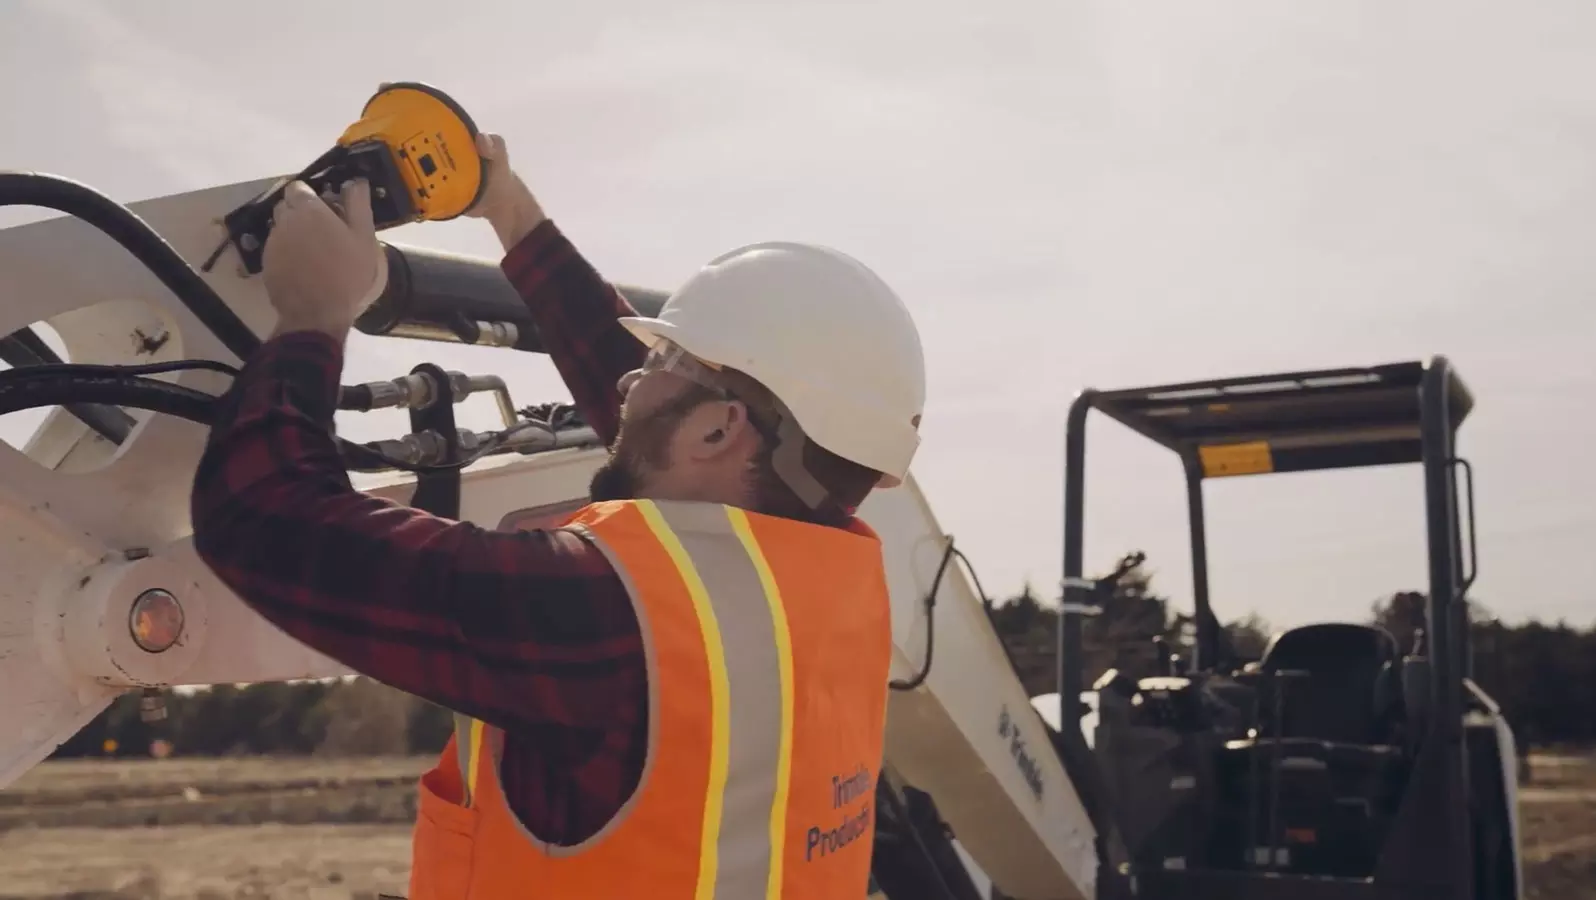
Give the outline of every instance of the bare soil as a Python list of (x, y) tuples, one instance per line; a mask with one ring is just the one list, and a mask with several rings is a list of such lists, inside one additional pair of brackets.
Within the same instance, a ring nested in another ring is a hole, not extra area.
[[(0, 900), (226, 900), (230, 898), (295, 898), (299, 900), (375, 900), (379, 894), (403, 895), (406, 888), (415, 779), (430, 761), (412, 758), (334, 760), (241, 758), (220, 760), (66, 761), (43, 764), (0, 795)], [(1596, 755), (1533, 756), (1531, 783), (1522, 787), (1520, 810), (1527, 900), (1596, 900)]]
[(1585, 755), (1531, 756), (1532, 781), (1520, 787), (1520, 824), (1526, 897), (1532, 900), (1588, 900), (1596, 897), (1596, 757)]
[(379, 894), (405, 895), (408, 880), (411, 826), (415, 812), (414, 782), (430, 762), (416, 757), (340, 760), (239, 758), (216, 760), (121, 761), (78, 760), (45, 763), (0, 794), (0, 899), (47, 898), (54, 900), (224, 900), (230, 898), (295, 898), (299, 900), (376, 900)]

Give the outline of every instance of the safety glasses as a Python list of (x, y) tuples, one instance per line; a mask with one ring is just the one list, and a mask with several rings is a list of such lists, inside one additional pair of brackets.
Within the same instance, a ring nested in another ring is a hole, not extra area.
[(658, 338), (646, 355), (639, 373), (667, 372), (709, 390), (719, 401), (737, 401), (745, 404), (751, 425), (769, 440), (776, 440), (778, 424), (785, 418), (791, 418), (777, 400), (776, 409), (768, 409), (749, 401), (730, 386), (720, 369), (694, 356), (679, 345), (665, 338)]
[(773, 448), (771, 462), (776, 473), (810, 509), (815, 509), (828, 499), (828, 491), (805, 466), (803, 455), (805, 443), (804, 436), (796, 421), (779, 398), (771, 397), (772, 408), (762, 408), (731, 390), (719, 369), (693, 356), (680, 346), (660, 337), (649, 350), (641, 367), (643, 373), (658, 371), (668, 372), (706, 388), (723, 401), (737, 401), (745, 404), (749, 422)]
[(722, 399), (734, 399), (733, 393), (729, 390), (717, 369), (693, 356), (681, 347), (668, 339), (659, 338), (647, 353), (641, 367), (641, 373), (661, 371), (668, 372), (714, 392)]

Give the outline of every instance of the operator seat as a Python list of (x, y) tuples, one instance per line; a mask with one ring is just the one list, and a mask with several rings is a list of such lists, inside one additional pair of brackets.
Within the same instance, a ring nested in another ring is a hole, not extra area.
[[(1274, 636), (1257, 665), (1260, 700), (1258, 738), (1228, 741), (1218, 756), (1221, 799), (1219, 817), (1236, 836), (1216, 846), (1216, 856), (1235, 868), (1258, 847), (1287, 848), (1286, 871), (1367, 878), (1372, 872), (1400, 799), (1405, 770), (1402, 748), (1392, 744), (1399, 709), (1398, 644), (1389, 632), (1377, 626), (1346, 623), (1322, 623), (1298, 627)], [(1268, 836), (1268, 821), (1277, 816), (1278, 830)], [(1248, 835), (1257, 843), (1244, 847)]]
[[(1269, 723), (1265, 731), (1286, 739), (1301, 738), (1347, 744), (1382, 744), (1388, 741), (1392, 724), (1390, 719), (1399, 694), (1397, 675), (1398, 645), (1392, 634), (1380, 626), (1350, 623), (1318, 623), (1298, 627), (1276, 635), (1266, 648), (1258, 666), (1263, 673), (1282, 673), (1273, 680), (1273, 688), (1282, 692), (1282, 721)], [(1303, 673), (1303, 677), (1290, 677), (1291, 672)]]

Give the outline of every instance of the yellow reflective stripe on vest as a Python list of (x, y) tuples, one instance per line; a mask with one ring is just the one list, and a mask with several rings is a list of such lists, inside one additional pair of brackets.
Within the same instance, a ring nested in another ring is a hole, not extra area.
[(485, 724), (479, 720), (472, 719), (468, 733), (468, 754), (471, 764), (469, 769), (463, 773), (468, 798), (478, 796), (478, 785), (482, 762), (482, 748)]
[(456, 755), (464, 793), (462, 805), (468, 807), (472, 806), (474, 799), (478, 794), (478, 782), (482, 758), (481, 749), (484, 733), (484, 723), (459, 713), (453, 715), (456, 747)]
[[(637, 501), (638, 510), (679, 573), (695, 608), (709, 669), (712, 711), (708, 788), (705, 803), (696, 898), (703, 900), (741, 900), (752, 897), (780, 898), (794, 719), (793, 667), (790, 637), (782, 596), (745, 513), (738, 509), (703, 503)], [(482, 723), (457, 715), (456, 737), (467, 796), (477, 797), (479, 777), (497, 778), (497, 755), (502, 742), (486, 737)], [(601, 532), (587, 532), (618, 566), (620, 557), (605, 547)], [(740, 774), (736, 792), (726, 791), (731, 772)]]
[(711, 691), (712, 729), (709, 751), (709, 774), (702, 825), (699, 874), (696, 896), (699, 900), (713, 899), (718, 865), (718, 837), (721, 829), (725, 788), (728, 773), (730, 728), (728, 704), (729, 689), (725, 654), (715, 610), (697, 567), (655, 503), (641, 500), (639, 511), (676, 566), (695, 607), (705, 645)]

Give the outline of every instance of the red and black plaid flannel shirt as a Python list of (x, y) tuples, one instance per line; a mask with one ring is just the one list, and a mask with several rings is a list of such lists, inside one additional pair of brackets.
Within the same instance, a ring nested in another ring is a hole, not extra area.
[[(257, 612), (303, 643), (374, 679), (506, 730), (502, 773), (510, 806), (541, 839), (568, 845), (596, 832), (637, 786), (646, 750), (647, 704), (646, 673), (639, 626), (622, 582), (594, 545), (564, 531), (499, 532), (440, 518), (360, 493), (352, 487), (330, 434), (343, 362), (343, 348), (326, 335), (294, 332), (268, 341), (245, 367), (222, 402), (192, 489), (194, 545), (210, 568)], [(641, 364), (644, 349), (615, 319), (635, 312), (551, 223), (545, 223), (509, 252), (501, 266), (530, 309), (542, 339), (585, 419), (608, 444), (619, 425), (619, 376)]]

